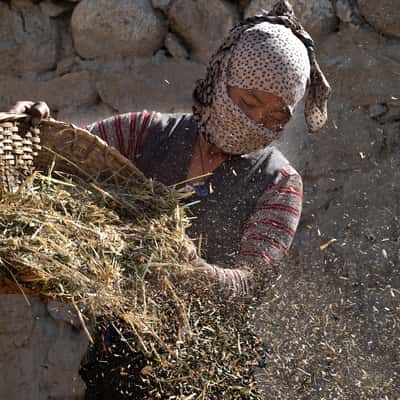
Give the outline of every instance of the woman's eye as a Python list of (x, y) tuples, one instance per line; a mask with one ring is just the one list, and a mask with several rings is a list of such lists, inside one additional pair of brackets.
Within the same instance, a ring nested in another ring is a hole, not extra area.
[(247, 107), (249, 108), (253, 108), (256, 106), (247, 101), (243, 98), (241, 98), (242, 103)]

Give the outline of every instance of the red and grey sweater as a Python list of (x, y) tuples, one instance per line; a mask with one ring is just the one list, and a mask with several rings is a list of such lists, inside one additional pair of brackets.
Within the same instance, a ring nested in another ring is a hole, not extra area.
[[(242, 226), (238, 247), (240, 259), (249, 265), (270, 266), (275, 265), (288, 251), (293, 240), (300, 218), (302, 206), (302, 178), (285, 158), (285, 163), (275, 171), (274, 178), (260, 193)], [(177, 119), (171, 119), (169, 114), (151, 113), (145, 112), (134, 112), (115, 116), (92, 124), (85, 128), (98, 136), (117, 149), (135, 164), (143, 167), (140, 161), (147, 142), (153, 140), (149, 133), (153, 126), (162, 127), (160, 132), (165, 128), (172, 132), (177, 126), (171, 127)], [(179, 159), (183, 155), (170, 146), (167, 151), (172, 152), (176, 151), (175, 158)], [(157, 159), (147, 161), (147, 163), (158, 163)], [(160, 163), (160, 169), (164, 167)], [(152, 165), (152, 171), (156, 170)], [(168, 184), (172, 182), (162, 182)]]

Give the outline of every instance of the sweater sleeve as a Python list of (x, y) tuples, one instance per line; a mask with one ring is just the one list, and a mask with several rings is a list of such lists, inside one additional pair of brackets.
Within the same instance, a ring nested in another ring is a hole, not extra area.
[(272, 267), (277, 264), (282, 257), (287, 253), (292, 243), (301, 215), (303, 191), (302, 190), (302, 178), (292, 166), (286, 166), (280, 170), (277, 179), (270, 185), (259, 199), (257, 203), (254, 211), (245, 225), (241, 243), (241, 249), (240, 254), (241, 258), (246, 264), (258, 267)]
[(103, 120), (98, 121), (85, 127), (86, 130), (101, 138), (110, 145), (117, 149), (122, 154), (135, 164), (136, 160), (140, 155), (147, 129), (149, 127), (153, 120), (159, 118), (159, 113), (143, 111), (144, 112), (134, 112), (116, 115)]

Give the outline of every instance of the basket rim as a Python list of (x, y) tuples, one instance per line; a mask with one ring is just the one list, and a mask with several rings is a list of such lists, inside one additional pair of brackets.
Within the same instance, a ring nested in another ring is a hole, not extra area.
[(6, 122), (15, 121), (28, 118), (30, 117), (30, 115), (23, 113), (4, 112), (0, 112), (0, 123), (2, 122)]
[[(61, 162), (68, 160), (70, 167), (74, 165), (84, 172), (85, 177), (91, 176), (93, 178), (100, 172), (109, 171), (110, 174), (126, 179), (133, 175), (142, 179), (146, 179), (143, 173), (134, 165), (132, 161), (122, 154), (116, 149), (98, 136), (85, 129), (74, 124), (56, 120), (50, 117), (42, 119), (36, 127), (40, 132), (40, 148), (37, 155), (34, 158), (34, 166), (39, 169), (44, 167), (43, 160), (47, 164), (51, 155), (52, 160), (56, 155)], [(21, 121), (29, 123), (31, 116), (25, 113), (0, 112), (0, 127), (5, 123), (10, 123)]]
[(98, 136), (83, 128), (79, 127), (72, 123), (68, 123), (50, 118), (48, 119), (43, 119), (38, 126), (40, 130), (41, 149), (34, 162), (36, 166), (43, 167), (42, 159), (51, 154), (61, 156), (60, 160), (67, 159), (73, 162), (85, 171), (85, 175), (95, 177), (97, 172), (104, 171), (109, 171), (113, 174), (126, 178), (130, 176), (135, 176), (145, 180), (144, 174), (133, 164), (133, 162), (122, 154), (115, 148)]

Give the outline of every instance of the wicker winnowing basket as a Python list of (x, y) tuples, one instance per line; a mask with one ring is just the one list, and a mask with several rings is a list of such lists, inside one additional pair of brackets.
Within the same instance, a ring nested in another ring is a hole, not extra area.
[(45, 170), (55, 161), (55, 169), (81, 176), (86, 179), (106, 179), (114, 183), (125, 182), (131, 178), (138, 180), (145, 179), (143, 175), (131, 162), (112, 147), (107, 145), (103, 140), (87, 131), (73, 125), (51, 119), (42, 121), (38, 126), (32, 128), (29, 116), (22, 114), (0, 113), (0, 176), (1, 182), (0, 191), (15, 192), (24, 178), (32, 172), (34, 168)]

